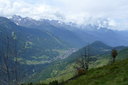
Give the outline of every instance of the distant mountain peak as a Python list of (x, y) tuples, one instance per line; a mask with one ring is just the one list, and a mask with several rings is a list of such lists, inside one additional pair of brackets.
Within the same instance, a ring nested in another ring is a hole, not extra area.
[(9, 19), (4, 17), (0, 17), (0, 23), (1, 25), (5, 25), (8, 26), (6, 25), (10, 26), (11, 25), (15, 26), (17, 25), (10, 20)]
[(107, 45), (101, 41), (96, 41), (92, 43), (92, 45), (95, 44), (102, 44)]
[(9, 19), (4, 17), (0, 17), (0, 22), (6, 22), (4, 21), (9, 22), (11, 21)]
[(94, 42), (88, 46), (100, 48), (102, 47), (103, 48), (112, 48), (108, 45), (107, 45), (101, 41), (96, 41)]

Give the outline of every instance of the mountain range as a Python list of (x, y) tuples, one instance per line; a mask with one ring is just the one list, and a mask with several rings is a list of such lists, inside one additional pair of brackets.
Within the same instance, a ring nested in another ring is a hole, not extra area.
[[(127, 36), (128, 31), (118, 31), (110, 29), (106, 27), (99, 27), (99, 25), (96, 25), (88, 24), (82, 27), (81, 26), (77, 26), (73, 23), (65, 23), (60, 21), (54, 20), (48, 20), (44, 19), (40, 20), (35, 20), (28, 17), (22, 18), (24, 17), (16, 16), (16, 15), (11, 18), (0, 17), (0, 48), (1, 46), (0, 53), (1, 51), (0, 58), (0, 67), (2, 67), (3, 57), (4, 59), (5, 54), (9, 55), (9, 60), (8, 64), (12, 65), (15, 59), (13, 55), (13, 51), (17, 50), (17, 58), (20, 70), (21, 69), (25, 69), (19, 74), (24, 76), (22, 81), (38, 81), (45, 80), (50, 78), (54, 78), (62, 76), (66, 76), (64, 75), (68, 73), (70, 74), (74, 69), (73, 66), (77, 60), (79, 58), (84, 55), (86, 49), (89, 48), (89, 56), (91, 56), (94, 63), (96, 63), (96, 66), (91, 66), (94, 67), (105, 65), (100, 61), (105, 60), (105, 64), (110, 59), (106, 59), (106, 57), (110, 57), (110, 53), (112, 49), (117, 49), (120, 53), (120, 59), (123, 54), (123, 58), (126, 58), (128, 39), (127, 41), (128, 35)], [(2, 73), (1, 70), (0, 73)], [(11, 65), (10, 68), (12, 67)]]
[(28, 27), (29, 28), (38, 29), (42, 31), (47, 31), (51, 33), (71, 46), (77, 48), (75, 47), (80, 48), (88, 44), (89, 43), (91, 43), (95, 41), (101, 41), (108, 45), (113, 46), (128, 45), (127, 42), (128, 42), (127, 37), (128, 39), (128, 34), (127, 36), (128, 31), (119, 31), (110, 29), (110, 27), (103, 27), (98, 25), (100, 24), (86, 24), (86, 22), (84, 26), (76, 26), (73, 22), (72, 24), (68, 23), (65, 23), (61, 21), (55, 20), (48, 20), (44, 19), (40, 20), (35, 20), (28, 17), (23, 18), (19, 16), (15, 16), (17, 15), (13, 16), (10, 20), (11, 20), (15, 23), (20, 26)]

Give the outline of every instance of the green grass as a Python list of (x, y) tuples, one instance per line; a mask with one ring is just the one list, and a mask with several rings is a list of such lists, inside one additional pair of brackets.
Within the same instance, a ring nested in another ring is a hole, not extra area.
[[(77, 74), (76, 69), (74, 67), (77, 65), (75, 61), (71, 63), (67, 63), (66, 65), (66, 61), (64, 66), (64, 62), (63, 62), (53, 65), (52, 65), (51, 69), (53, 70), (49, 73), (51, 76), (52, 77), (42, 80), (41, 81), (41, 82), (46, 83), (48, 83), (52, 81), (57, 80), (59, 82), (65, 81), (71, 78)], [(105, 65), (108, 64), (109, 60), (106, 58), (97, 58), (99, 59), (94, 62), (91, 62), (89, 66), (90, 69), (95, 68), (97, 68)], [(63, 69), (61, 68), (66, 67)], [(39, 74), (42, 75), (44, 74)]]
[[(56, 76), (54, 76), (45, 80), (44, 80), (41, 82), (48, 83), (52, 81), (57, 80), (59, 82), (65, 81), (71, 78), (76, 74), (74, 70), (74, 67), (73, 66), (75, 65), (71, 64), (67, 66), (66, 67), (66, 68), (62, 70), (57, 69), (59, 70), (55, 70), (56, 74)], [(55, 75), (53, 71), (54, 71), (54, 70), (50, 73)]]
[(66, 84), (64, 85), (128, 85), (128, 75), (127, 77), (128, 73), (128, 59), (122, 61), (118, 61), (114, 64), (108, 65), (94, 69), (89, 70), (86, 74), (87, 75), (80, 76), (80, 77), (70, 81)]
[(121, 50), (118, 54), (117, 58), (122, 59), (127, 58), (128, 54), (128, 48)]
[[(31, 80), (33, 82), (41, 82), (48, 83), (52, 81), (57, 80), (60, 82), (65, 81), (69, 79), (75, 75), (76, 75), (76, 69), (73, 67), (77, 65), (76, 62), (77, 64), (77, 59), (75, 60), (76, 59), (71, 59), (74, 61), (70, 62), (72, 60), (68, 59), (69, 60), (65, 59), (67, 60), (60, 60), (53, 62), (50, 66), (49, 64), (48, 68), (43, 69), (41, 72), (33, 74), (32, 77), (31, 76), (29, 80)], [(96, 61), (91, 61), (89, 65), (89, 69), (96, 68), (98, 68), (106, 65), (111, 62), (112, 59), (110, 58), (112, 58), (110, 53), (106, 54), (93, 56), (90, 56), (90, 57), (95, 59), (96, 57)], [(119, 53), (116, 59), (117, 60), (119, 60), (117, 61), (127, 58), (124, 56), (127, 56), (127, 51), (128, 49), (124, 49), (123, 51), (119, 51)], [(27, 62), (26, 64), (30, 65), (34, 64), (45, 63), (43, 60), (41, 61), (38, 60), (33, 61), (29, 62), (27, 59), (26, 63)], [(60, 53), (58, 54), (63, 54), (65, 50), (58, 50), (54, 49), (53, 51), (56, 51)], [(45, 58), (45, 56), (42, 56), (38, 57), (39, 59), (40, 57), (40, 60), (43, 58)], [(37, 58), (37, 57), (31, 57), (33, 58)], [(47, 59), (47, 56), (46, 57)]]

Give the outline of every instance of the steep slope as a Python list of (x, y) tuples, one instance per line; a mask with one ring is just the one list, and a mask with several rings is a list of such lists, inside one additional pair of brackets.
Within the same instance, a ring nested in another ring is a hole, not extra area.
[(91, 85), (127, 85), (128, 83), (128, 75), (127, 77), (128, 71), (128, 59), (125, 60), (116, 62), (116, 63), (109, 65), (104, 66), (99, 68), (89, 70), (86, 74), (75, 79), (70, 81), (64, 85), (86, 85), (84, 84)]
[(48, 32), (53, 34), (60, 39), (64, 41), (65, 41), (65, 44), (66, 42), (69, 46), (78, 48), (83, 46), (87, 44), (81, 39), (81, 38), (71, 31), (67, 29), (73, 28), (71, 26), (64, 24), (59, 23), (59, 21), (53, 20), (44, 20), (46, 19), (42, 20), (36, 20), (26, 17), (27, 18), (23, 18), (19, 16), (13, 16), (11, 19), (12, 21), (21, 26), (27, 27), (29, 28), (38, 29), (42, 31), (48, 31)]
[(56, 37), (52, 34), (46, 31), (40, 31), (36, 29), (29, 29), (24, 27), (18, 26), (9, 20), (3, 17), (0, 17), (0, 26), (1, 36), (4, 36), (1, 38), (4, 42), (5, 37), (7, 36), (12, 37), (12, 33), (14, 32), (16, 33), (17, 41), (17, 45), (23, 48), (20, 49), (23, 49), (22, 57), (29, 58), (33, 56), (37, 57), (42, 56), (46, 56), (50, 57), (54, 56), (52, 57), (58, 56), (58, 53), (55, 51), (52, 50), (55, 49), (53, 50), (58, 49), (62, 49), (66, 48), (66, 44), (61, 40)]
[(127, 36), (128, 31), (117, 31), (109, 29), (111, 27), (100, 27), (99, 24), (87, 24), (83, 26), (84, 25), (80, 26), (75, 25), (77, 24), (71, 23), (73, 24), (67, 23), (65, 23), (61, 21), (55, 20), (49, 20), (45, 19), (41, 20), (36, 20), (26, 17), (27, 18), (23, 18), (19, 16), (13, 16), (13, 18), (11, 18), (11, 20), (21, 26), (32, 28), (43, 30), (45, 30), (53, 34), (61, 39), (70, 45), (70, 46), (80, 48), (88, 44), (89, 43), (91, 43), (95, 41), (101, 41), (108, 45), (113, 46), (128, 45), (127, 42), (128, 42), (127, 37), (128, 39), (128, 34)]
[(87, 42), (91, 43), (95, 41), (101, 41), (105, 43), (106, 44), (110, 45), (111, 46), (115, 46), (128, 45), (128, 43), (127, 45), (128, 40), (126, 40), (128, 37), (128, 35), (126, 35), (128, 32), (127, 31), (125, 32), (121, 31), (117, 31), (109, 29), (106, 27), (102, 28), (104, 27), (99, 27), (96, 25), (92, 26), (94, 25), (88, 25), (83, 28), (85, 29), (80, 30), (82, 29), (77, 30), (79, 29), (75, 30), (72, 31), (78, 36), (80, 36), (81, 39)]
[(15, 65), (14, 63), (15, 59), (14, 55), (17, 54), (17, 61), (19, 75), (21, 79), (21, 81), (25, 79), (23, 78), (27, 78), (31, 75), (39, 72), (43, 69), (47, 68), (48, 65), (56, 59), (56, 57), (60, 56), (63, 51), (67, 50), (68, 46), (61, 40), (52, 34), (46, 31), (41, 31), (37, 29), (32, 29), (24, 27), (18, 26), (14, 23), (8, 19), (3, 17), (0, 17), (0, 76), (1, 74), (0, 78), (1, 80), (4, 75), (3, 81), (5, 79), (6, 81), (7, 77), (6, 78), (7, 74), (4, 72), (3, 72), (5, 60), (6, 55), (10, 56), (9, 57), (9, 59), (7, 59), (7, 63), (9, 66), (10, 71), (11, 75), (11, 81), (13, 81), (14, 77), (14, 69)]

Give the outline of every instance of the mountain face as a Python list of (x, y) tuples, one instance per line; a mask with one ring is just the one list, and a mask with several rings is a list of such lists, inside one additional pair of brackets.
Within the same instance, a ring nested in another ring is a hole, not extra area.
[[(11, 80), (14, 79), (15, 75), (14, 73), (15, 63), (16, 56), (17, 56), (17, 60), (18, 70), (21, 80), (21, 81), (25, 78), (31, 75), (35, 72), (38, 72), (46, 67), (52, 62), (56, 59), (56, 57), (60, 56), (61, 53), (68, 48), (69, 48), (67, 44), (49, 32), (44, 30), (41, 31), (37, 29), (35, 29), (24, 27), (17, 25), (8, 19), (3, 17), (0, 17), (0, 69), (3, 69), (1, 70), (0, 71), (0, 75), (1, 75), (5, 77), (3, 78), (0, 77), (0, 79), (6, 80), (8, 75), (1, 71), (4, 69), (4, 65), (6, 62), (10, 71)], [(7, 84), (2, 84), (5, 85)]]
[(11, 19), (12, 21), (21, 26), (37, 29), (42, 30), (40, 31), (44, 31), (44, 30), (49, 32), (53, 34), (63, 41), (71, 46), (77, 48), (75, 47), (80, 48), (88, 44), (89, 43), (91, 43), (95, 41), (101, 41), (111, 46), (117, 46), (124, 45), (128, 45), (128, 39), (127, 41), (128, 35), (126, 35), (128, 32), (119, 31), (111, 30), (106, 27), (100, 27), (97, 23), (97, 25), (88, 24), (88, 25), (81, 26), (77, 26), (74, 24), (66, 23), (55, 20), (36, 20), (29, 18), (23, 18), (19, 16), (13, 16)]
[[(32, 60), (30, 59), (35, 59), (37, 57), (42, 57), (42, 58), (43, 60), (47, 59), (45, 60), (50, 60), (55, 57), (59, 56), (59, 55), (58, 51), (55, 50), (61, 50), (67, 48), (67, 44), (65, 43), (57, 37), (50, 33), (46, 31), (41, 31), (37, 29), (32, 29), (24, 27), (18, 26), (11, 21), (6, 18), (2, 17), (0, 17), (0, 30), (1, 34), (0, 34), (2, 38), (1, 37), (1, 41), (0, 44), (4, 46), (5, 46), (8, 44), (3, 42), (6, 42), (6, 37), (9, 37), (10, 38), (9, 42), (10, 46), (13, 45), (13, 42), (11, 42), (11, 39), (14, 33), (15, 33), (17, 48), (18, 48), (20, 52), (21, 50), (20, 56), (22, 56), (22, 58), (28, 59)], [(43, 58), (44, 56), (46, 58), (44, 59)], [(12, 48), (11, 46), (10, 48)]]
[[(109, 46), (114, 46), (127, 45), (128, 40), (126, 40), (128, 37), (128, 35), (124, 35), (123, 31), (117, 31), (111, 30), (107, 28), (100, 28), (99, 30), (97, 26), (89, 26), (88, 25), (86, 30), (86, 26), (85, 29), (79, 30), (78, 29), (73, 31), (78, 35), (78, 37), (79, 35), (81, 39), (89, 43), (91, 43), (95, 41), (101, 41), (105, 43), (106, 44), (111, 45)], [(128, 32), (125, 32), (125, 34), (128, 33)], [(92, 29), (91, 27), (93, 27)], [(87, 29), (91, 29), (89, 30)], [(90, 27), (90, 28), (88, 28), (89, 27)]]
[(74, 33), (72, 31), (68, 30), (68, 29), (72, 28), (68, 25), (63, 24), (65, 23), (59, 23), (59, 21), (51, 20), (52, 21), (48, 20), (35, 20), (28, 18), (23, 18), (19, 16), (13, 16), (13, 18), (11, 18), (12, 21), (21, 26), (27, 27), (30, 28), (37, 29), (41, 31), (46, 31), (54, 35), (60, 39), (61, 40), (68, 44), (68, 45), (72, 47), (78, 47), (76, 48), (81, 47), (84, 45), (86, 45), (86, 43), (78, 36)]

